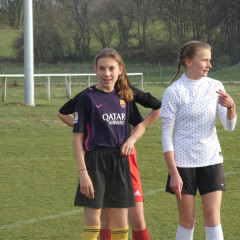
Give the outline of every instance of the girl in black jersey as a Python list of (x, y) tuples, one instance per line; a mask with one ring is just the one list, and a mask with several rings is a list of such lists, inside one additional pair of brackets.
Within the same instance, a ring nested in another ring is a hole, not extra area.
[[(144, 202), (139, 171), (137, 165), (137, 161), (136, 154), (132, 154), (134, 155), (129, 156), (129, 162), (133, 185), (135, 203), (136, 207), (131, 207), (128, 212), (128, 217), (130, 225), (132, 229), (132, 234), (133, 240), (149, 240), (150, 238), (146, 225), (144, 215), (144, 211), (143, 202)], [(161, 108), (161, 101), (152, 96), (150, 93), (144, 92), (140, 90), (133, 86), (129, 85), (132, 90), (134, 94), (134, 100), (146, 108), (150, 108), (153, 110), (148, 113), (143, 122), (145, 126), (146, 126), (158, 118)], [(74, 113), (75, 106), (79, 97), (84, 91), (79, 93), (72, 99), (71, 99), (62, 106), (59, 111), (58, 116), (63, 122), (73, 128), (73, 118), (72, 114)], [(102, 210), (101, 217), (101, 221), (100, 240), (111, 240), (111, 233), (109, 219), (107, 210)]]
[[(112, 239), (119, 239), (123, 240), (128, 239), (128, 221), (127, 217), (128, 207), (134, 206), (134, 199), (129, 164), (127, 156), (133, 154), (135, 142), (141, 137), (145, 130), (142, 118), (133, 99), (133, 94), (131, 89), (129, 88), (123, 61), (118, 53), (112, 49), (104, 49), (95, 57), (95, 72), (98, 78), (98, 84), (94, 87), (87, 90), (79, 97), (74, 114), (73, 141), (74, 154), (77, 162), (80, 179), (75, 201), (75, 206), (84, 206), (84, 227), (82, 239), (97, 239), (100, 229), (100, 216), (102, 207), (108, 209), (111, 226)], [(132, 135), (127, 139), (129, 123), (135, 127)]]

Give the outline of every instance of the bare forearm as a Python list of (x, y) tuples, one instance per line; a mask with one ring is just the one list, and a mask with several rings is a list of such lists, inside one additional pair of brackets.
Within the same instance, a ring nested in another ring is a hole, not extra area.
[(82, 141), (83, 133), (80, 133), (78, 132), (73, 134), (73, 148), (74, 154), (78, 168), (78, 170), (85, 169), (86, 169), (86, 167), (84, 157), (84, 152), (82, 144)]
[(161, 110), (161, 108), (157, 110), (153, 110), (148, 113), (145, 118), (143, 122), (143, 123), (145, 127), (154, 121), (158, 118)]
[(134, 128), (131, 135), (128, 139), (134, 142), (134, 143), (140, 139), (144, 133), (145, 131), (145, 125), (143, 123), (143, 122), (139, 124), (135, 127)]
[(227, 110), (227, 119), (230, 120), (234, 119), (236, 115), (236, 107), (235, 102), (230, 109), (229, 107)]
[(145, 127), (143, 123), (139, 123), (134, 129), (131, 136), (127, 139), (121, 147), (121, 155), (126, 156), (132, 155), (134, 152), (134, 145), (139, 138), (143, 135), (145, 131)]
[(58, 116), (66, 125), (67, 125), (71, 127), (73, 127), (74, 123), (74, 121), (73, 116), (69, 114), (70, 115), (67, 115), (61, 114), (59, 111)]
[(178, 174), (178, 171), (175, 163), (174, 156), (174, 151), (168, 151), (164, 153), (164, 156), (168, 167), (169, 173), (172, 176)]
[(76, 161), (78, 168), (79, 177), (80, 191), (81, 193), (90, 199), (94, 199), (94, 190), (92, 182), (90, 177), (86, 168), (84, 156), (84, 150), (82, 144), (83, 136), (83, 132), (77, 132), (73, 134), (73, 148)]
[(183, 182), (176, 166), (174, 158), (174, 151), (167, 151), (169, 152), (165, 152), (164, 155), (168, 166), (170, 177), (171, 175), (170, 186), (170, 187), (175, 194), (177, 195), (178, 199), (182, 200), (180, 199), (182, 199), (181, 191), (182, 193)]

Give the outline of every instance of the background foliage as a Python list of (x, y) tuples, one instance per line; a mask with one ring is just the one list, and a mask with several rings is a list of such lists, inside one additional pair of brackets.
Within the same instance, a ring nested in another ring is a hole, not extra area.
[[(109, 46), (120, 50), (124, 58), (157, 61), (172, 62), (176, 59), (179, 47), (185, 42), (192, 39), (206, 41), (212, 45), (214, 54), (218, 61), (233, 64), (239, 62), (240, 58), (240, 0), (232, 0), (230, 1), (218, 0), (104, 0), (34, 0), (34, 17), (35, 61), (67, 61), (71, 60), (80, 62), (88, 60), (101, 48)], [(0, 0), (0, 29), (23, 29), (23, 0)], [(14, 58), (23, 59), (23, 36), (21, 35), (14, 43), (15, 54)]]

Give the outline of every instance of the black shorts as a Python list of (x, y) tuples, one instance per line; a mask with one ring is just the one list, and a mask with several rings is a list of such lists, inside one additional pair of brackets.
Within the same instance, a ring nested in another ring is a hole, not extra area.
[[(223, 165), (221, 164), (215, 164), (217, 165), (212, 165), (204, 167), (192, 168), (181, 168), (177, 167), (178, 170), (183, 182), (182, 194), (185, 194), (196, 195), (198, 188), (200, 195), (201, 195), (220, 190), (225, 191), (226, 189), (223, 169)], [(170, 175), (168, 175), (168, 178), (166, 188), (166, 192), (168, 192), (174, 194), (170, 187)]]
[(85, 152), (85, 161), (87, 170), (93, 184), (94, 190), (94, 199), (89, 199), (80, 193), (80, 184), (78, 184), (74, 205), (77, 206), (83, 206), (93, 208), (126, 208), (135, 206), (134, 195), (133, 190), (130, 170), (128, 157), (122, 157), (120, 153), (121, 153), (119, 148), (96, 147), (94, 150)]

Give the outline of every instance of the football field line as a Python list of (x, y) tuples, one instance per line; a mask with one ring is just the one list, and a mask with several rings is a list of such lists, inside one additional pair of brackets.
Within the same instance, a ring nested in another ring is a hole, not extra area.
[(232, 175), (240, 173), (240, 169), (235, 170), (237, 171), (228, 172), (223, 175), (225, 176)]
[[(35, 223), (51, 219), (54, 219), (66, 216), (72, 215), (83, 212), (83, 208), (76, 210), (68, 211), (55, 215), (51, 215), (43, 217), (34, 218), (29, 220), (24, 220), (16, 222), (11, 224), (5, 225), (0, 226), (0, 230), (10, 229), (13, 228), (21, 226)], [(165, 188), (162, 188), (154, 190), (144, 193), (144, 196), (154, 195), (154, 194), (165, 191)], [(235, 171), (228, 172), (224, 174), (226, 176), (230, 175), (234, 175), (240, 173), (240, 169), (238, 169)]]
[(7, 229), (8, 229), (25, 225), (47, 220), (52, 219), (60, 218), (61, 217), (75, 214), (81, 212), (83, 212), (83, 209), (78, 209), (80, 210), (74, 210), (65, 212), (55, 215), (51, 215), (43, 217), (40, 217), (28, 220), (19, 221), (12, 224), (6, 225), (4, 225), (0, 226), (0, 230)]

